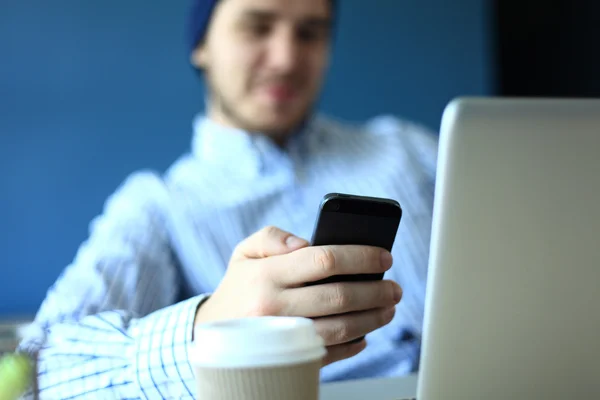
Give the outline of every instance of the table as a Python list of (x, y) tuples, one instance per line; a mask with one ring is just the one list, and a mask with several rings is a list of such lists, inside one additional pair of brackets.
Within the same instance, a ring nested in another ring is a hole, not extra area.
[(417, 375), (411, 375), (406, 377), (390, 378), (384, 378), (357, 380), (322, 384), (320, 391), (320, 400), (397, 400), (414, 398), (416, 394), (417, 382)]

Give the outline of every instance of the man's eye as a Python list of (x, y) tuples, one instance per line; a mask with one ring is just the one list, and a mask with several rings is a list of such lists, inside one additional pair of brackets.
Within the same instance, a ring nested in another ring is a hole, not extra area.
[(313, 42), (318, 41), (324, 38), (325, 34), (322, 29), (310, 28), (300, 28), (297, 32), (297, 36), (300, 41), (307, 42)]
[(247, 33), (255, 37), (263, 37), (267, 35), (270, 31), (271, 28), (269, 24), (261, 23), (252, 23), (254, 24), (249, 24), (246, 28)]

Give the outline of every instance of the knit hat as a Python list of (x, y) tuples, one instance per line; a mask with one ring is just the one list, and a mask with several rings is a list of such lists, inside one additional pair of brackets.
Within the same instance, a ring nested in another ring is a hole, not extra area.
[[(189, 16), (187, 38), (188, 36), (188, 48), (190, 53), (193, 52), (198, 44), (203, 40), (209, 25), (213, 10), (219, 0), (192, 0), (192, 3)], [(335, 12), (336, 0), (328, 0), (331, 2), (332, 10)]]

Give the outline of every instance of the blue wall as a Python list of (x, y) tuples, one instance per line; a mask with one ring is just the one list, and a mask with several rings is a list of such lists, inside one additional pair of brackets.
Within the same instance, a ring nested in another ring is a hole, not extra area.
[[(0, 317), (34, 314), (48, 287), (72, 259), (79, 244), (86, 238), (88, 222), (101, 211), (104, 200), (128, 174), (140, 168), (164, 169), (189, 146), (192, 115), (202, 107), (202, 87), (187, 65), (183, 38), (186, 1), (106, 0), (77, 0), (33, 1), (0, 0)], [(466, 0), (450, 2), (443, 0), (343, 0), (334, 60), (322, 102), (322, 110), (355, 122), (385, 112), (417, 120), (436, 130), (444, 106), (452, 97), (462, 94), (488, 94), (493, 86), (490, 54), (490, 26), (486, 0)]]

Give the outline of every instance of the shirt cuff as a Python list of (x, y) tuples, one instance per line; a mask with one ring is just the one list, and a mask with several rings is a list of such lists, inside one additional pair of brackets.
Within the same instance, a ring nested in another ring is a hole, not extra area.
[(132, 331), (136, 343), (133, 364), (136, 381), (144, 398), (194, 398), (196, 391), (194, 379), (194, 373), (188, 355), (192, 340), (194, 322), (197, 309), (208, 297), (208, 295), (201, 295), (158, 311), (140, 320), (138, 325)]

